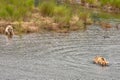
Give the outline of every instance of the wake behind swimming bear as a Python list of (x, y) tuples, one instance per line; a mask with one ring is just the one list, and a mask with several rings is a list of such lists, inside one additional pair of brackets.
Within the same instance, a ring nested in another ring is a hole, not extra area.
[(108, 66), (109, 62), (103, 57), (99, 56), (96, 56), (93, 60), (94, 63), (97, 64), (101, 65), (102, 66)]

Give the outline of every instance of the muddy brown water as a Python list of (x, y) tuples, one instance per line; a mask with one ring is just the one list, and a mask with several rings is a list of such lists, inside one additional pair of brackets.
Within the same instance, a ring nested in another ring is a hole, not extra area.
[[(106, 32), (97, 26), (93, 25), (95, 26), (90, 27), (84, 32), (79, 32), (81, 31), (76, 32), (64, 33), (54, 33), (34, 34), (30, 34), (24, 35), (20, 38), (19, 36), (14, 36), (14, 37), (10, 43), (6, 42), (5, 37), (4, 35), (0, 35), (0, 80), (120, 80), (120, 30), (116, 30), (115, 28), (108, 29), (110, 30)], [(110, 63), (108, 67), (102, 67), (98, 65), (92, 63), (93, 58), (97, 55), (100, 55), (105, 57)]]

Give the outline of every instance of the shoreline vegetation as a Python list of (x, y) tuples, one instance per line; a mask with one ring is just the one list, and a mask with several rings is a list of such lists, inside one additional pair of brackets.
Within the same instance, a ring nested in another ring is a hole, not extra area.
[[(85, 26), (90, 25), (96, 23), (102, 26), (102, 28), (104, 24), (104, 28), (109, 28), (111, 27), (109, 23), (107, 22), (103, 22), (99, 19), (102, 18), (109, 18), (112, 16), (109, 13), (114, 13), (115, 15), (120, 13), (120, 0), (78, 0), (78, 2), (75, 1), (77, 0), (40, 0), (37, 6), (35, 6), (34, 1), (35, 0), (20, 0), (19, 2), (15, 0), (1, 0), (0, 7), (0, 33), (3, 34), (4, 34), (5, 27), (9, 24), (13, 25), (14, 30), (15, 34), (29, 33), (36, 32), (48, 31), (61, 32), (65, 32), (81, 30), (84, 31), (88, 28)], [(97, 11), (98, 11), (101, 10), (107, 12), (109, 12), (108, 13), (104, 13), (104, 12), (99, 14)]]

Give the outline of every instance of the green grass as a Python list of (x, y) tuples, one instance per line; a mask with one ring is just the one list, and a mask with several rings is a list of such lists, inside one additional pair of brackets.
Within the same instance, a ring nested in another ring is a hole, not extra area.
[[(33, 9), (34, 5), (34, 0), (22, 0), (18, 1), (14, 0), (0, 0), (0, 19), (11, 20), (11, 21), (18, 20), (24, 20), (24, 17), (25, 19), (28, 15), (29, 17), (29, 15)], [(40, 13), (44, 16), (55, 16), (56, 21), (59, 21), (68, 23), (70, 18), (71, 18), (71, 15), (75, 13), (71, 13), (73, 12), (77, 13), (75, 12), (80, 9), (77, 5), (77, 8), (75, 4), (75, 6), (69, 5), (68, 5), (69, 2), (66, 0), (68, 2), (66, 2), (67, 4), (59, 5), (56, 4), (55, 0), (51, 0), (47, 1), (48, 0), (42, 0), (39, 5)], [(101, 5), (102, 6), (107, 5), (111, 5), (111, 6), (120, 8), (120, 0), (101, 0), (99, 1)], [(97, 3), (96, 0), (87, 0), (85, 1), (91, 4), (95, 4)]]
[(92, 4), (96, 4), (96, 0), (86, 0), (88, 3)]
[(54, 1), (48, 2), (45, 1), (43, 2), (39, 5), (40, 13), (44, 16), (46, 16), (53, 17), (56, 23), (57, 22), (58, 23), (69, 24), (69, 19), (70, 21), (71, 15), (72, 13), (71, 8), (66, 5), (57, 5)]
[(56, 6), (54, 10), (54, 13), (55, 21), (58, 22), (68, 25), (66, 24), (69, 24), (70, 18), (71, 20), (72, 12), (70, 7), (59, 5), (61, 6)]
[(53, 16), (54, 13), (54, 9), (56, 5), (54, 2), (45, 2), (47, 1), (43, 2), (40, 4), (39, 5), (40, 13), (44, 16)]
[(32, 9), (34, 5), (34, 1), (33, 3), (34, 0), (22, 0), (18, 1), (14, 0), (0, 0), (1, 1), (0, 4), (0, 17), (1, 19), (10, 20), (17, 20), (24, 19), (25, 16), (28, 15), (28, 14)]
[[(118, 8), (120, 8), (120, 0), (101, 0), (99, 1), (101, 5), (101, 7), (107, 5)], [(94, 3), (94, 0), (87, 0), (91, 3)]]

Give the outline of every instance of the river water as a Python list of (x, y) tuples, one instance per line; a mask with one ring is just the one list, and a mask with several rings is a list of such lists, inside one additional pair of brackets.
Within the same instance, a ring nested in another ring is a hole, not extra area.
[[(112, 28), (107, 31), (102, 30), (99, 26), (92, 25), (94, 26), (89, 26), (87, 30), (84, 32), (79, 31), (75, 32), (65, 33), (54, 33), (34, 34), (30, 34), (24, 35), (21, 37), (15, 35), (12, 40), (8, 43), (6, 40), (4, 35), (0, 35), (0, 80), (119, 80), (120, 78), (120, 30), (116, 30), (115, 28)], [(98, 65), (92, 63), (93, 58), (98, 55), (103, 56), (110, 62), (109, 66), (106, 67), (102, 67)]]

